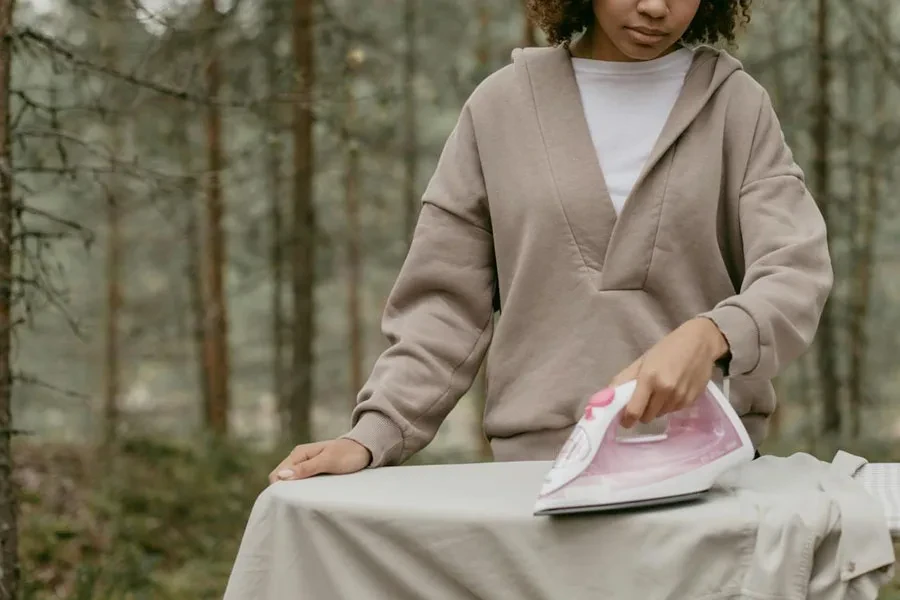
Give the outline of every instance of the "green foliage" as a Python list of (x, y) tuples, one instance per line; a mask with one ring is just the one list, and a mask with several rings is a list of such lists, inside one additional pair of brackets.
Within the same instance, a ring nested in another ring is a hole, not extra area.
[(21, 489), (21, 554), (24, 599), (61, 598), (101, 600), (106, 599), (196, 599), (221, 597), (253, 502), (266, 483), (266, 477), (276, 458), (235, 443), (196, 442), (190, 445), (161, 439), (131, 438), (107, 456), (91, 456), (86, 449), (72, 446), (39, 446), (17, 448), (16, 479)]
[[(900, 575), (896, 575), (893, 582), (881, 590), (877, 600), (900, 600)], [(895, 554), (900, 555), (900, 547), (895, 546)]]

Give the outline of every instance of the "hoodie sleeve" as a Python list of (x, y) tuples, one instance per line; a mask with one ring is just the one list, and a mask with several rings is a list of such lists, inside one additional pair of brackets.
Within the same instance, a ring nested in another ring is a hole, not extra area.
[(806, 186), (803, 172), (793, 158), (768, 95), (763, 89), (747, 166), (737, 205), (744, 257), (744, 276), (739, 293), (721, 302), (712, 310), (702, 315), (716, 323), (730, 346), (729, 375), (770, 379), (776, 376), (787, 364), (800, 356), (811, 344), (833, 282), (833, 274), (823, 216)]
[(372, 453), (371, 467), (400, 464), (427, 445), (458, 400), (470, 388), (492, 335), (493, 295), (495, 278), (493, 240), (490, 228), (486, 195), (471, 114), (466, 106), (449, 137), (422, 200), (422, 206), (410, 248), (386, 304), (381, 328), (389, 343), (373, 367), (371, 375), (360, 392), (351, 419), (351, 430), (343, 436), (364, 445)]

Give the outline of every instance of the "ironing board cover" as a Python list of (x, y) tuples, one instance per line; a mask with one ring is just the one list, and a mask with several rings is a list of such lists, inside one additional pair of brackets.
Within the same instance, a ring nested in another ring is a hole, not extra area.
[[(743, 490), (723, 492), (702, 503), (646, 512), (563, 518), (533, 517), (531, 507), (550, 463), (536, 462), (396, 467), (368, 470), (350, 476), (318, 477), (298, 482), (281, 482), (266, 489), (254, 504), (223, 600), (334, 600), (364, 597), (368, 600), (547, 599), (585, 600), (606, 597), (676, 597), (724, 600), (739, 597), (777, 597), (783, 600), (876, 600), (878, 590), (889, 578), (894, 556), (883, 519), (871, 496), (851, 479), (826, 473), (828, 465), (807, 456), (753, 462)], [(853, 472), (891, 508), (895, 534), (898, 513), (887, 488), (900, 472), (897, 465), (872, 465)], [(831, 492), (821, 490), (816, 480), (830, 478)], [(852, 535), (841, 536), (842, 521), (851, 523)], [(810, 544), (826, 550), (809, 552)]]

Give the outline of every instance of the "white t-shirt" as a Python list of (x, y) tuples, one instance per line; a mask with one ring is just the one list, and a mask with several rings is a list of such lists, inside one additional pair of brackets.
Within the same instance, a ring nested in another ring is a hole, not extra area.
[(680, 92), (687, 72), (693, 60), (693, 51), (687, 48), (680, 48), (666, 56), (648, 61), (636, 62), (615, 62), (576, 58), (572, 61), (584, 108), (586, 119), (611, 198), (617, 212), (620, 213), (655, 144)]

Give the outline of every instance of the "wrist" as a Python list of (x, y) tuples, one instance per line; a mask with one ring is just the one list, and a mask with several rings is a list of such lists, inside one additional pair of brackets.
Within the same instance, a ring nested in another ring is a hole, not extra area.
[(354, 439), (347, 438), (343, 438), (352, 443), (357, 451), (361, 451), (365, 455), (366, 459), (366, 467), (370, 466), (372, 461), (373, 455), (371, 451), (367, 446), (360, 442)]
[(715, 363), (728, 355), (730, 351), (729, 345), (724, 335), (715, 323), (710, 319), (700, 316), (699, 320), (703, 326), (703, 334), (704, 346), (710, 361)]

